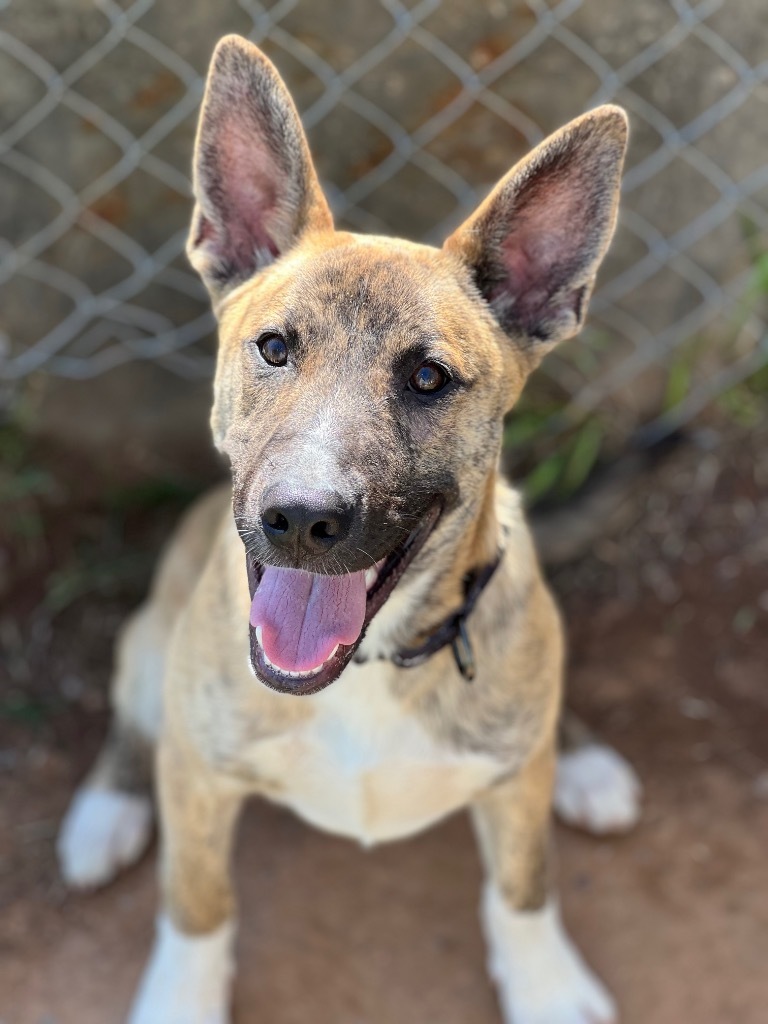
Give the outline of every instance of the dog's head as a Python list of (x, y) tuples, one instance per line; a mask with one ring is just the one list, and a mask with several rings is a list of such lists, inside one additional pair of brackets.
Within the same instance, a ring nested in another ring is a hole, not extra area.
[(613, 234), (627, 127), (622, 110), (606, 106), (587, 113), (548, 139), (505, 176), (482, 205), (439, 249), (398, 240), (337, 232), (317, 179), (297, 112), (274, 67), (255, 46), (233, 35), (220, 41), (213, 58), (198, 133), (194, 170), (196, 206), (187, 252), (211, 294), (221, 329), (212, 424), (216, 444), (232, 461), (236, 523), (245, 543), (251, 594), (251, 659), (258, 677), (273, 688), (296, 693), (312, 693), (336, 679), (353, 654), (367, 625), (419, 552), (459, 537), (487, 501), (499, 451), (503, 416), (514, 404), (529, 373), (553, 345), (580, 330), (597, 269)]

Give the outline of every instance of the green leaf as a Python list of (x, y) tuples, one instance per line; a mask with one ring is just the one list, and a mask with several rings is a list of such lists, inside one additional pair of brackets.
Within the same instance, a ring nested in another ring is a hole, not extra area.
[(539, 463), (527, 476), (523, 482), (523, 490), (528, 504), (532, 505), (539, 501), (551, 492), (560, 478), (564, 464), (564, 456), (558, 453)]
[(599, 419), (593, 418), (585, 421), (574, 440), (567, 458), (560, 489), (564, 496), (568, 496), (576, 491), (585, 481), (594, 467), (600, 454), (603, 438), (603, 429)]
[(753, 273), (750, 285), (750, 289), (759, 294), (768, 294), (768, 253), (762, 253), (755, 258), (753, 265)]
[(690, 366), (681, 361), (670, 366), (668, 373), (666, 391), (664, 399), (664, 408), (666, 412), (678, 405), (685, 399), (690, 389), (691, 379), (691, 371)]

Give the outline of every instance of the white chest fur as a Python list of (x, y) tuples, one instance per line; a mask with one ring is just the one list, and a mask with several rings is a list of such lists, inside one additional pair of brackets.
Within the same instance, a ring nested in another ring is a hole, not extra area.
[(315, 715), (290, 734), (257, 742), (248, 754), (249, 770), (266, 782), (265, 794), (289, 807), (314, 826), (370, 844), (400, 838), (415, 833), (462, 806), (497, 776), (502, 766), (487, 755), (457, 753), (433, 739), (419, 721), (391, 696), (387, 680), (393, 669), (385, 662), (374, 662), (362, 666), (350, 665), (337, 682), (311, 699)]

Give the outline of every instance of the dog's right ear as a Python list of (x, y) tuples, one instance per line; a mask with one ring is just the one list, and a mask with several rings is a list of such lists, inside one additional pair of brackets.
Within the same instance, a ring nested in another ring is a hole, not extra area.
[(577, 118), (542, 143), (506, 175), (472, 216), (444, 243), (447, 250), (459, 256), (471, 272), (476, 287), (500, 326), (537, 362), (554, 344), (574, 335), (582, 326), (597, 271), (615, 229), (622, 166), (627, 142), (627, 115), (617, 106), (605, 105)]
[(306, 230), (331, 230), (332, 216), (317, 179), (299, 116), (286, 88), (274, 66), (257, 47), (241, 37), (230, 34), (219, 41), (213, 56), (197, 132), (193, 174), (193, 189), (196, 202), (187, 249), (188, 257), (206, 285), (215, 304), (229, 290), (287, 251)]

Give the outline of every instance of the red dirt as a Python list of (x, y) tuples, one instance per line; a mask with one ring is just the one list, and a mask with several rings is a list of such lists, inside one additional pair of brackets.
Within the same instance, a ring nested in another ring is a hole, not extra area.
[[(633, 761), (647, 789), (643, 822), (629, 837), (602, 841), (559, 828), (560, 884), (566, 917), (580, 945), (619, 999), (624, 1024), (764, 1024), (768, 1017), (768, 871), (768, 684), (768, 588), (764, 459), (758, 446), (734, 445), (707, 469), (707, 455), (683, 452), (646, 486), (637, 523), (617, 542), (605, 541), (590, 559), (557, 575), (572, 638), (570, 700), (590, 723)], [(480, 870), (468, 824), (462, 815), (414, 840), (363, 853), (351, 843), (320, 834), (279, 809), (258, 803), (247, 814), (238, 851), (237, 878), (243, 901), (235, 1018), (237, 1024), (297, 1024), (309, 1017), (317, 1024), (499, 1024), (499, 1012), (487, 977), (477, 916)], [(49, 699), (37, 721), (0, 719), (0, 1020), (5, 1024), (118, 1024), (124, 1016), (150, 941), (155, 904), (154, 854), (106, 891), (89, 896), (67, 895), (57, 875), (53, 845), (56, 827), (76, 782), (92, 757), (106, 723), (104, 691), (110, 635), (131, 594), (83, 597), (57, 619), (50, 640), (37, 638), (45, 657), (34, 658), (34, 678), (22, 690)]]

